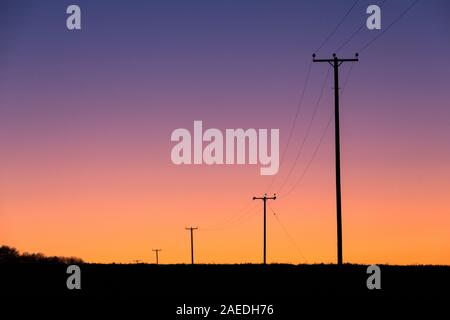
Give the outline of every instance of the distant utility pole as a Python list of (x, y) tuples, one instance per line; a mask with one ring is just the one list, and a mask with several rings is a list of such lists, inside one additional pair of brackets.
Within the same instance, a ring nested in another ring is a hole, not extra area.
[(186, 230), (190, 230), (191, 242), (191, 264), (194, 264), (194, 248), (193, 235), (193, 231), (198, 229), (198, 227), (188, 227), (190, 228), (185, 228)]
[(152, 251), (154, 251), (156, 255), (156, 264), (158, 265), (159, 264), (158, 253), (163, 250), (159, 249), (152, 249)]
[(342, 63), (347, 62), (354, 62), (359, 61), (357, 52), (354, 59), (338, 59), (335, 53), (333, 53), (333, 59), (315, 59), (315, 54), (313, 54), (313, 62), (327, 62), (333, 67), (334, 71), (334, 83), (335, 105), (335, 155), (336, 177), (336, 196), (337, 218), (337, 251), (338, 265), (342, 265), (343, 260), (342, 257), (342, 233), (341, 190), (340, 165), (340, 139), (339, 116), (339, 67)]
[(263, 257), (263, 264), (266, 265), (266, 201), (269, 200), (273, 200), (277, 199), (275, 193), (273, 197), (267, 197), (267, 195), (265, 193), (263, 197), (253, 197), (253, 200), (263, 200), (264, 206), (264, 239), (263, 252), (264, 250)]

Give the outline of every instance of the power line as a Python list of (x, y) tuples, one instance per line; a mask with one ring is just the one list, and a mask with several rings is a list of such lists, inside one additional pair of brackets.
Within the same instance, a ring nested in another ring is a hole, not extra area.
[[(285, 148), (281, 156), (280, 161), (280, 168), (284, 160), (291, 141), (296, 124), (296, 123), (303, 100), (310, 74), (312, 63), (309, 63), (308, 69), (306, 78), (302, 92), (299, 104), (298, 104), (291, 128), (288, 137), (287, 143)], [(342, 18), (338, 23), (334, 29), (325, 39), (319, 47), (315, 52), (318, 52), (329, 40), (334, 34), (340, 26), (345, 20), (356, 5), (360, 0), (355, 0), (354, 2)], [(277, 175), (274, 175), (271, 180), (271, 181), (265, 191), (268, 192), (272, 186), (276, 179)], [(283, 186), (286, 182), (286, 179), (282, 184)], [(383, 0), (386, 1), (388, 0)], [(292, 172), (292, 167), (291, 170)]]
[[(286, 145), (281, 156), (279, 166), (281, 167), (282, 164), (284, 160), (291, 141), (296, 124), (299, 113), (302, 106), (304, 97), (309, 80), (312, 67), (312, 61), (311, 61), (308, 66), (306, 77), (300, 97), (299, 103), (297, 105), (296, 111), (294, 116), (288, 137)], [(270, 183), (266, 189), (266, 192), (268, 192), (272, 186), (275, 180), (277, 175), (274, 175), (272, 178)]]
[(363, 22), (357, 30), (352, 33), (350, 37), (346, 40), (339, 46), (338, 47), (335, 51), (336, 52), (338, 52), (350, 42), (362, 29), (365, 25), (365, 21), (364, 24)]
[(245, 205), (241, 210), (237, 210), (235, 214), (228, 219), (224, 221), (222, 225), (220, 226), (216, 226), (209, 228), (203, 228), (202, 226), (202, 231), (214, 231), (218, 230), (227, 229), (228, 228), (227, 224), (231, 226), (235, 224), (235, 222), (240, 220), (244, 217), (247, 216), (256, 205), (256, 204)]
[(280, 196), (280, 198), (285, 198), (295, 190), (300, 182), (302, 181), (304, 177), (315, 157), (320, 147), (329, 128), (333, 118), (334, 113), (333, 111), (330, 115), (328, 122), (324, 130), (316, 147), (304, 170), (303, 170), (301, 174), (295, 183), (289, 190), (289, 191)]
[(294, 246), (301, 256), (305, 262), (306, 264), (307, 260), (303, 254), (302, 251), (294, 239), (290, 234), (287, 229), (281, 221), (280, 219), (273, 209), (269, 203), (269, 207), (277, 221), (287, 237), (291, 242), (293, 246)]
[(351, 63), (350, 68), (345, 78), (343, 87), (342, 88), (341, 95), (340, 93), (341, 97), (342, 97), (344, 93), (347, 86), (347, 84), (349, 80), (350, 76), (355, 65), (356, 64), (352, 64)]
[(343, 17), (332, 31), (325, 39), (322, 43), (314, 52), (317, 53), (329, 40), (335, 33), (356, 5), (359, 1), (360, 0), (355, 0), (351, 7), (349, 8)]
[[(306, 78), (301, 95), (300, 100), (295, 113), (293, 121), (291, 126), (286, 145), (281, 156), (279, 166), (281, 166), (284, 160), (292, 138), (296, 123), (306, 90), (310, 75), (312, 65), (312, 61), (308, 67)], [(343, 17), (338, 23), (332, 32), (325, 39), (319, 47), (315, 52), (317, 52), (324, 46), (337, 30), (347, 17), (359, 1), (360, 0), (356, 0), (352, 5), (347, 11)], [(266, 189), (266, 192), (270, 191), (270, 189), (276, 179), (277, 175), (274, 175), (271, 180), (271, 181)]]
[(420, 0), (415, 0), (392, 22), (385, 28), (384, 27), (383, 31), (378, 34), (372, 39), (368, 42), (362, 47), (360, 48), (359, 52), (363, 52), (366, 49), (374, 42), (390, 29), (390, 28), (404, 17), (419, 1)]
[(329, 77), (330, 69), (328, 69), (321, 88), (320, 94), (316, 103), (315, 108), (311, 117), (304, 137), (298, 150), (293, 163), (288, 174), (281, 185), (278, 190), (278, 193), (282, 193), (281, 192), (286, 184), (297, 165), (298, 164), (298, 160), (303, 150), (306, 141), (309, 136), (312, 126), (312, 124), (319, 108), (320, 102), (323, 96), (324, 90), (325, 89), (328, 78)]
[(246, 218), (251, 216), (251, 214), (254, 214), (254, 210), (256, 206), (256, 202), (254, 204), (247, 208), (247, 210), (243, 211), (242, 214), (234, 216), (233, 218), (228, 220), (222, 225), (209, 228), (203, 228), (202, 226), (202, 231), (218, 231), (227, 229), (232, 228), (236, 226)]
[[(323, 142), (327, 132), (331, 124), (332, 119), (334, 115), (334, 112), (332, 112), (329, 117), (327, 124), (323, 131), (318, 143), (312, 154), (312, 155), (307, 163), (307, 164), (303, 171), (297, 180), (291, 188), (285, 193), (278, 197), (283, 199), (285, 198), (294, 191), (301, 182), (306, 174), (315, 157)], [(350, 70), (349, 71), (346, 76), (342, 89), (341, 95), (342, 97), (344, 93), (351, 75), (353, 68), (355, 64), (351, 64)]]
[[(366, 24), (365, 20), (359, 27), (358, 29), (357, 29), (351, 34), (349, 38), (348, 38), (342, 43), (338, 47), (335, 51), (337, 53), (351, 41), (363, 28)], [(383, 6), (388, 0), (384, 0), (380, 5), (379, 7), (382, 8)]]

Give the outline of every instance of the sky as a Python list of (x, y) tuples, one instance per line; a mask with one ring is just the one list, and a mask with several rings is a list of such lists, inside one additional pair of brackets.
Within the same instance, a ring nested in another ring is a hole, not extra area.
[[(383, 2), (360, 0), (342, 21), (354, 0), (290, 1), (286, 0), (232, 1), (24, 1), (3, 0), (0, 5), (0, 241), (25, 252), (41, 252), (47, 255), (76, 256), (90, 262), (155, 262), (153, 248), (160, 248), (160, 263), (190, 263), (190, 239), (185, 227), (194, 226), (195, 256), (197, 263), (261, 263), (263, 251), (263, 205), (251, 197), (278, 193), (267, 212), (267, 260), (272, 263), (336, 263), (336, 224), (333, 122), (327, 127), (334, 105), (332, 74), (327, 63), (311, 63), (313, 52), (320, 58), (329, 58), (367, 20), (366, 6)], [(443, 0), (420, 1), (389, 28), (413, 1), (386, 1), (381, 10), (381, 30), (368, 30), (365, 26), (337, 53), (340, 58), (352, 58), (359, 51), (359, 62), (341, 65), (341, 153), (344, 262), (358, 263), (425, 264), (450, 264), (450, 80), (449, 54), (450, 4)], [(179, 127), (193, 130), (193, 120), (202, 120), (204, 128), (278, 128), (280, 132), (280, 152), (284, 156), (277, 176), (261, 176), (257, 165), (174, 165), (171, 160), (171, 132)], [(66, 7), (72, 3), (81, 6), (82, 29), (70, 31), (66, 28)], [(309, 69), (310, 73), (297, 119), (296, 115)], [(318, 49), (342, 20), (336, 32)], [(365, 44), (379, 36), (373, 43), (361, 51)]]

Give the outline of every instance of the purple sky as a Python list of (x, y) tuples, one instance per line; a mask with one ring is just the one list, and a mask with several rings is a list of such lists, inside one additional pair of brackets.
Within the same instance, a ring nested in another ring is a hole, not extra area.
[[(82, 11), (82, 31), (68, 31), (65, 26), (66, 7), (74, 1), (28, 1), (2, 0), (0, 6), (0, 95), (1, 199), (8, 217), (21, 216), (15, 210), (16, 198), (31, 199), (34, 188), (23, 187), (57, 172), (63, 182), (66, 170), (95, 167), (130, 168), (152, 171), (157, 177), (149, 182), (156, 189), (181, 173), (170, 164), (170, 133), (176, 128), (192, 128), (193, 120), (202, 120), (205, 127), (224, 128), (280, 128), (281, 154), (288, 136), (312, 54), (334, 28), (354, 1), (284, 1), (105, 1), (76, 0)], [(450, 54), (450, 3), (445, 0), (419, 1), (419, 3), (360, 55), (360, 61), (354, 65), (342, 102), (342, 154), (344, 171), (360, 166), (373, 173), (400, 172), (397, 180), (420, 185), (424, 176), (441, 177), (450, 176), (448, 165), (450, 158), (450, 65), (447, 61)], [(309, 121), (327, 70), (327, 64), (313, 64), (310, 79), (285, 165), (281, 167), (280, 174), (286, 174)], [(317, 54), (319, 58), (327, 58), (366, 20), (366, 6), (383, 2), (360, 0), (337, 31)], [(331, 76), (307, 143), (309, 155), (316, 144), (329, 117), (333, 101)], [(364, 27), (350, 43), (338, 52), (340, 57), (349, 58), (381, 31), (370, 31)], [(388, 0), (382, 8), (382, 31), (415, 0), (396, 1)], [(441, 192), (444, 185), (436, 183), (425, 191), (430, 193)], [(266, 185), (268, 180), (255, 173), (254, 182), (259, 186)], [(350, 69), (350, 63), (340, 68), (342, 84)], [(211, 169), (195, 172), (200, 179), (209, 174)], [(328, 170), (333, 165), (331, 157), (322, 163)], [(2, 228), (20, 226), (19, 222), (13, 221)], [(173, 193), (183, 194), (183, 182)], [(401, 171), (409, 164), (411, 172)], [(17, 190), (10, 186), (20, 184)]]

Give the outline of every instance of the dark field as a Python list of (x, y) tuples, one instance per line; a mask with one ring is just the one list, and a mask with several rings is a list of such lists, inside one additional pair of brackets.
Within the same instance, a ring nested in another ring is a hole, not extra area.
[[(66, 286), (68, 275), (66, 271), (67, 265), (50, 263), (1, 263), (0, 269), (0, 301), (18, 302), (20, 306), (36, 306), (19, 309), (35, 314), (37, 309), (45, 315), (56, 306), (81, 318), (93, 313), (101, 320), (111, 315), (116, 318), (133, 319), (302, 319), (311, 314), (316, 318), (330, 318), (337, 314), (344, 316), (354, 315), (365, 319), (367, 315), (392, 318), (394, 313), (406, 318), (406, 314), (415, 316), (419, 310), (428, 314), (427, 319), (433, 319), (430, 313), (446, 312), (450, 296), (450, 266), (381, 266), (381, 290), (367, 290), (366, 281), (369, 276), (366, 272), (367, 266), (359, 265), (345, 265), (341, 267), (334, 265), (147, 265), (115, 265), (81, 264), (81, 290), (68, 290)], [(220, 314), (223, 306), (250, 305), (273, 305), (273, 315)], [(209, 306), (213, 311), (206, 317), (202, 315), (177, 315), (177, 309), (184, 306)]]
[(167, 265), (115, 265), (81, 264), (81, 290), (67, 290), (66, 280), (69, 276), (66, 272), (66, 264), (0, 264), (0, 295), (60, 295), (115, 296), (192, 297), (249, 297), (256, 298), (279, 297), (331, 297), (335, 296), (382, 297), (392, 298), (399, 297), (435, 297), (448, 298), (450, 285), (450, 266), (391, 266), (381, 265), (381, 290), (368, 290), (365, 282), (369, 276), (366, 272), (367, 266), (359, 265), (345, 265), (341, 267), (334, 265)]

